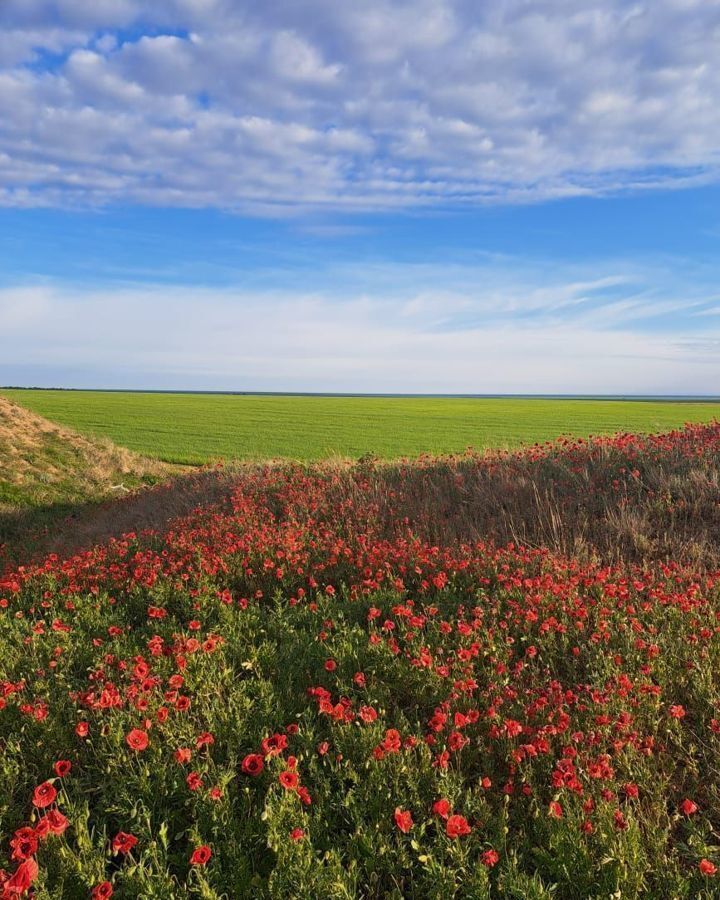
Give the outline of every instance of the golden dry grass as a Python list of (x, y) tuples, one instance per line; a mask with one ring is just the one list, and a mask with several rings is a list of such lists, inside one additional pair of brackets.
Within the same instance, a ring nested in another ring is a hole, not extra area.
[(13, 496), (33, 505), (72, 499), (84, 499), (104, 494), (112, 490), (125, 491), (144, 481), (157, 481), (178, 468), (139, 455), (113, 444), (110, 440), (89, 438), (45, 419), (0, 396), (0, 482), (9, 498)]

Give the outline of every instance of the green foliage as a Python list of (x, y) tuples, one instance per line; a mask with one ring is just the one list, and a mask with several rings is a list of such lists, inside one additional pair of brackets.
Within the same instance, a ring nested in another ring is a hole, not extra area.
[(430, 453), (460, 452), (468, 448), (511, 447), (554, 439), (561, 434), (579, 436), (627, 431), (658, 431), (680, 426), (688, 421), (707, 422), (718, 416), (718, 403), (581, 400), (339, 397), (175, 394), (6, 390), (2, 394), (43, 416), (83, 432), (108, 437), (122, 446), (169, 462), (198, 464), (217, 459), (260, 459), (285, 458), (308, 460), (335, 456), (392, 458)]

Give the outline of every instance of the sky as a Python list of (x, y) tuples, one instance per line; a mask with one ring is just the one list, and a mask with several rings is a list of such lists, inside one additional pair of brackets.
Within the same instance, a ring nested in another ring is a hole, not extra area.
[(50, 387), (407, 393), (720, 394), (720, 0), (411, 0), (156, 0), (0, 0), (0, 384)]

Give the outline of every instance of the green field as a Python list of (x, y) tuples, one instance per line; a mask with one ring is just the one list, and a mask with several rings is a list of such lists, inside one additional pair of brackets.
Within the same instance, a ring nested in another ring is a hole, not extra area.
[(355, 458), (369, 452), (387, 458), (422, 454), (461, 451), (467, 448), (510, 447), (553, 439), (562, 434), (579, 436), (620, 431), (663, 431), (691, 421), (704, 423), (720, 416), (720, 402), (523, 399), (477, 399), (229, 395), (4, 390), (3, 395), (48, 418), (87, 434), (101, 435), (135, 451), (170, 462), (201, 463), (220, 458), (290, 458), (306, 460), (338, 455)]

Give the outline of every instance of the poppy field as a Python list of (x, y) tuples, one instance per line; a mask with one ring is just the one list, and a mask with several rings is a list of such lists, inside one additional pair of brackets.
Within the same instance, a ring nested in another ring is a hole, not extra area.
[[(681, 481), (703, 482), (705, 500), (716, 513), (707, 536), (720, 540), (720, 425), (710, 423), (650, 437), (628, 435), (540, 446), (524, 451), (407, 463), (388, 472), (369, 460), (353, 466), (259, 465), (238, 472), (230, 492), (175, 520), (165, 530), (130, 533), (65, 558), (56, 555), (3, 572), (0, 581), (0, 898), (203, 898), (708, 898), (720, 895), (720, 570), (684, 559), (608, 560), (601, 551), (574, 556), (536, 542), (494, 541), (460, 528), (474, 485), (497, 467), (563, 472), (561, 511), (586, 506), (590, 492), (616, 496), (622, 509), (644, 503), (686, 522), (693, 512), (677, 495)], [(456, 494), (442, 507), (418, 501), (437, 468)], [(650, 485), (651, 472), (665, 459), (666, 493)]]

